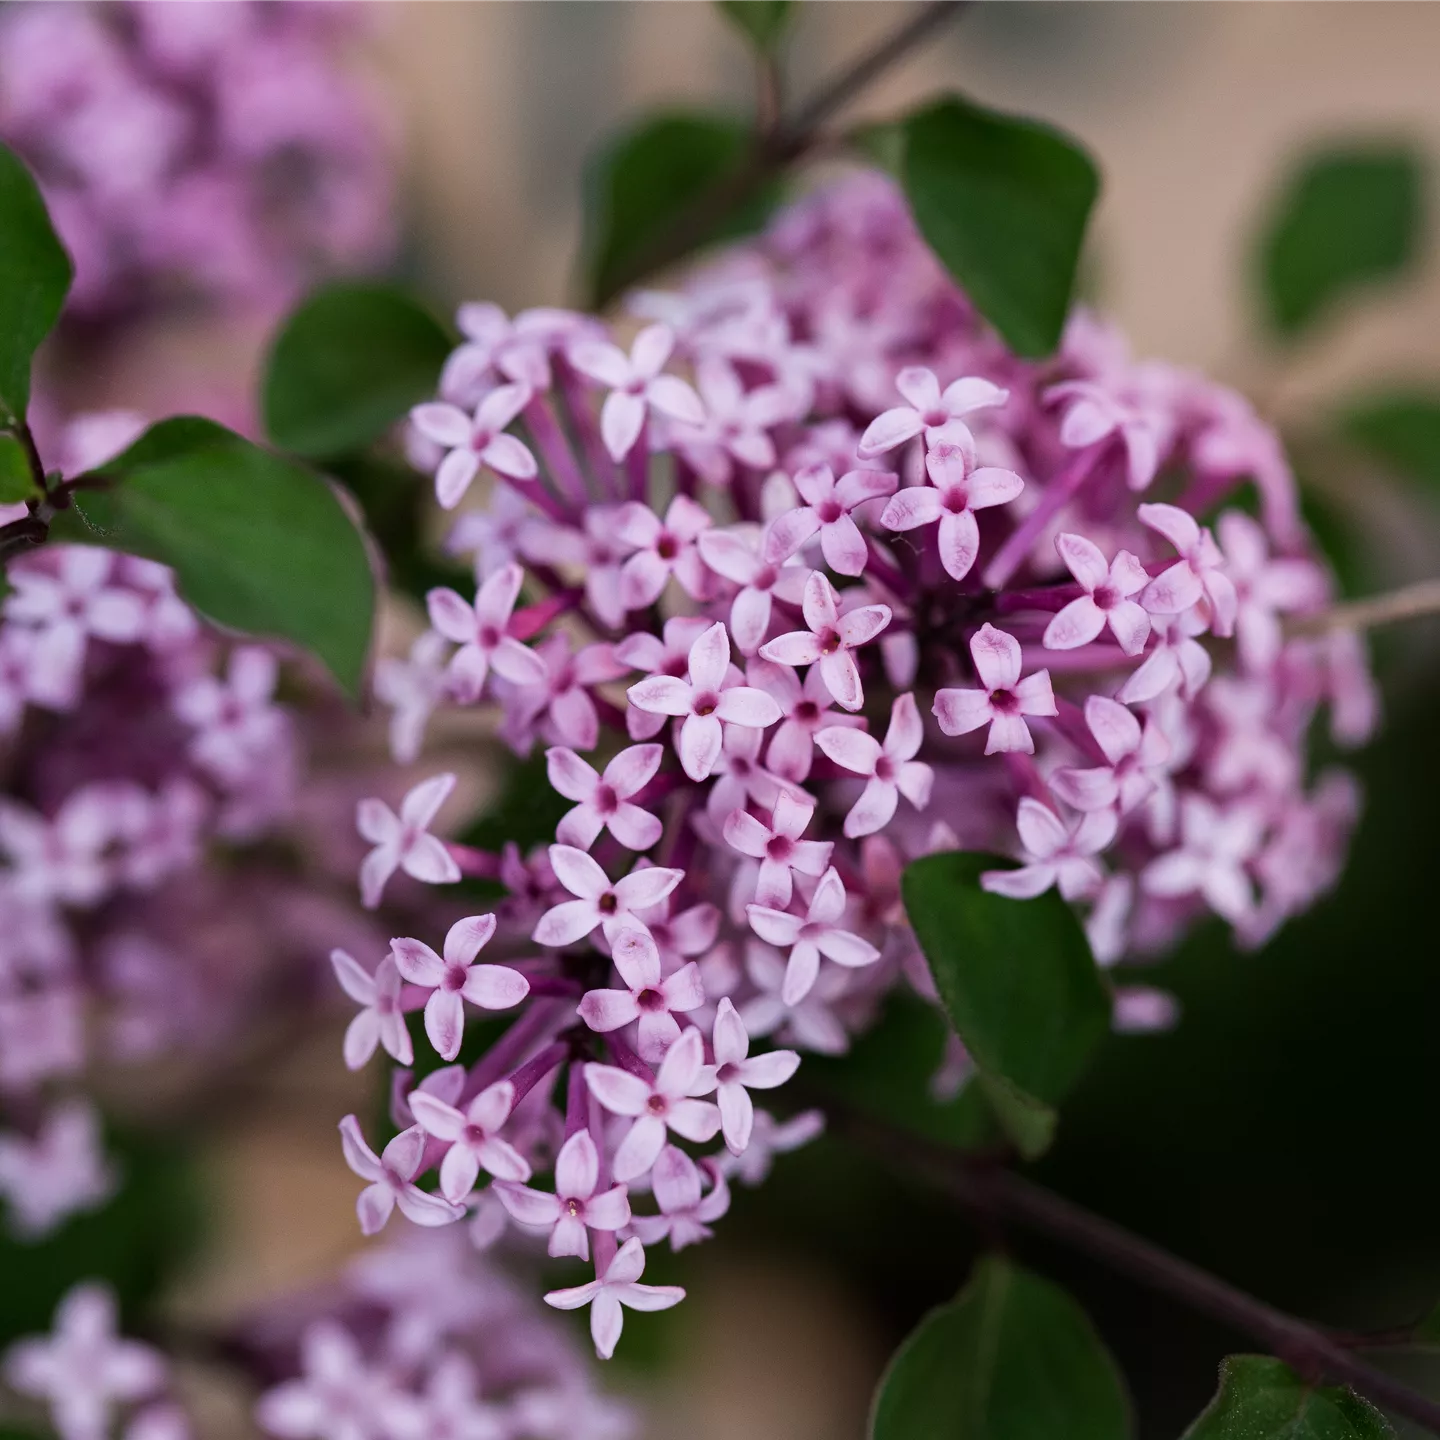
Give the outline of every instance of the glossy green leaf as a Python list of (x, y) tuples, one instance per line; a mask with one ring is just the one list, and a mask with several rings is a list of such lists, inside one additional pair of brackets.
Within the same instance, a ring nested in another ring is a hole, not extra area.
[(287, 639), (317, 655), (352, 695), (359, 692), (368, 654), (375, 602), (375, 582), (366, 542), (342, 493), (313, 471), (254, 445), (209, 420), (181, 416), (152, 426), (134, 445), (101, 468), (106, 488), (77, 492), (74, 508), (56, 517), (56, 537), (103, 545), (172, 565), (185, 598), (215, 623), (246, 633)]
[(1408, 145), (1376, 145), (1329, 149), (1303, 159), (1285, 184), (1270, 220), (1262, 234), (1258, 254), (1258, 281), (1266, 320), (1279, 338), (1292, 339), (1355, 291), (1400, 278), (1418, 257), (1422, 238), (1423, 165), (1419, 154)]
[(1060, 1288), (998, 1256), (981, 1259), (969, 1284), (956, 1300), (930, 1313), (897, 1351), (881, 1380), (871, 1414), (870, 1440), (1125, 1440), (1131, 1433), (1130, 1412), (1119, 1371), (1082, 1310)]
[(30, 368), (34, 352), (56, 322), (72, 279), (72, 265), (53, 229), (43, 200), (25, 165), (7, 148), (0, 144), (0, 413), (22, 418), (29, 402)]
[[(740, 121), (714, 114), (676, 113), (649, 117), (608, 143), (587, 165), (584, 262), (591, 299), (597, 306), (605, 304), (637, 277), (654, 245), (715, 187), (723, 185), (745, 166), (752, 145), (750, 128)], [(760, 225), (774, 200), (774, 186), (729, 208), (704, 232), (690, 236), (692, 247), (751, 231)]]
[(910, 116), (905, 123), (904, 186), (918, 225), (928, 243), (982, 313), (1017, 353), (1038, 358), (1050, 354), (1057, 344), (1069, 310), (1088, 220), (1099, 190), (1099, 174), (1090, 156), (1075, 140), (1045, 123), (1002, 114), (954, 95)]
[(357, 451), (377, 439), (415, 404), (434, 395), (440, 373), (454, 342), (443, 326), (423, 307), (395, 288), (380, 283), (342, 282), (325, 286), (308, 297), (288, 318), (275, 340), (267, 361), (262, 400), (265, 428), (275, 445), (305, 458), (322, 459)]
[(734, 26), (746, 36), (759, 52), (766, 55), (776, 48), (794, 18), (795, 6), (792, 0), (717, 0), (717, 7)]
[(1186, 1431), (1183, 1440), (1391, 1440), (1394, 1432), (1378, 1410), (1346, 1388), (1319, 1388), (1305, 1383), (1281, 1361), (1267, 1356), (1235, 1355), (1223, 1360), (1218, 1391), (1206, 1409)]
[(34, 479), (24, 447), (14, 435), (0, 433), (0, 504), (17, 504), (38, 497), (41, 492)]
[(1411, 390), (1401, 390), (1370, 396), (1349, 406), (1340, 417), (1340, 427), (1347, 438), (1398, 474), (1440, 490), (1440, 393)]
[(1074, 911), (1053, 890), (1032, 900), (1017, 901), (983, 891), (978, 879), (985, 870), (1009, 867), (1011, 862), (982, 854), (951, 852), (924, 857), (908, 866), (901, 881), (905, 908), (952, 1021), (978, 1067), (998, 1116), (1027, 1154), (1039, 1153), (1053, 1131), (1053, 1117), (1046, 1112), (1072, 1087), (1109, 1025), (1110, 1000)]

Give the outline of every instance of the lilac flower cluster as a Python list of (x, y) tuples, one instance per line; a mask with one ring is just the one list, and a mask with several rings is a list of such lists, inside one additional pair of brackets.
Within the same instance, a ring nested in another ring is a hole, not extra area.
[[(295, 771), (295, 725), (274, 698), (278, 662), (265, 647), (222, 644), (177, 596), (170, 571), (148, 561), (88, 546), (47, 546), (11, 562), (0, 621), (0, 1008), (0, 1189), (14, 1233), (37, 1237), (111, 1194), (116, 1176), (104, 1157), (98, 1115), (79, 1087), (88, 1069), (110, 1061), (141, 1062), (176, 1049), (213, 1047), (249, 1004), (258, 969), (223, 932), (237, 899), (224, 875), (200, 869), (213, 844), (240, 847), (266, 836), (291, 808)], [(127, 443), (141, 423), (132, 416), (105, 416), (72, 427), (63, 469), (75, 474)], [(330, 926), (345, 912), (337, 905), (324, 912)]]
[(72, 318), (112, 319), (168, 298), (237, 302), (277, 312), (319, 273), (365, 269), (387, 258), (393, 246), (390, 141), (373, 97), (337, 59), (356, 27), (342, 7), (293, 3), (176, 4), (153, 0), (124, 3), (62, 3), (28, 0), (0, 14), (0, 134), (35, 172), (60, 236), (75, 260), (76, 276), (66, 309)]
[[(551, 786), (572, 805), (548, 846), (494, 855), (445, 844), (430, 832), (452, 777), (417, 786), (396, 815), (376, 801), (361, 809), (368, 905), (398, 868), (435, 885), (473, 874), (503, 881), (510, 898), (453, 926), (439, 955), (420, 939), (397, 937), (375, 970), (337, 952), (339, 979), (362, 1008), (346, 1041), (352, 1067), (381, 1047), (402, 1067), (415, 1061), (405, 1014), (423, 1007), (427, 1042), (448, 1065), (419, 1082), (401, 1069), (392, 1104), (399, 1133), (377, 1156), (351, 1116), (341, 1127), (367, 1233), (400, 1212), (424, 1227), (475, 1216), (547, 1235), (550, 1254), (592, 1260), (595, 1279), (545, 1297), (562, 1309), (589, 1305), (597, 1352), (613, 1352), (626, 1308), (667, 1308), (682, 1292), (643, 1283), (644, 1245), (698, 1241), (726, 1208), (731, 1177), (761, 1178), (773, 1152), (816, 1133), (816, 1116), (779, 1124), (754, 1101), (792, 1076), (804, 1051), (841, 1054), (898, 985), (935, 997), (899, 901), (900, 869), (937, 848), (1001, 851), (1020, 863), (985, 874), (986, 888), (1021, 900), (1054, 888), (1081, 910), (1098, 962), (1108, 966), (1154, 956), (1211, 911), (1255, 945), (1334, 880), (1358, 800), (1348, 775), (1306, 776), (1306, 734), (1321, 708), (1340, 741), (1361, 740), (1374, 722), (1374, 696), (1356, 636), (1298, 637), (1285, 625), (1328, 604), (1333, 584), (1303, 525), (1279, 442), (1238, 395), (1169, 365), (1131, 362), (1113, 330), (1079, 314), (1052, 360), (1028, 363), (1010, 354), (935, 263), (888, 181), (865, 174), (804, 201), (674, 292), (633, 297), (642, 325), (627, 350), (587, 316), (466, 305), (438, 399), (414, 409), (409, 447), (448, 510), (486, 473), (490, 499), (459, 516), (450, 544), (475, 558), (477, 595), (429, 594), (430, 631), (377, 676), (398, 758), (414, 758), (433, 707), (493, 702), (518, 753), (543, 745)], [(1118, 985), (1114, 1024), (1129, 1029), (1169, 1024), (1174, 1005), (1154, 988)], [(509, 1030), (470, 1068), (454, 1063), (475, 1012), (517, 1013)], [(953, 1093), (966, 1068), (957, 1040), (937, 1084)]]

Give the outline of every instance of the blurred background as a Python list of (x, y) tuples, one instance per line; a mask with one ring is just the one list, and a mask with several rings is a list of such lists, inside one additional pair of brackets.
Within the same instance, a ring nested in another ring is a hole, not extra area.
[[(1408, 1323), (1440, 1298), (1440, 1176), (1432, 1140), (1440, 1096), (1440, 959), (1434, 905), (1440, 778), (1436, 637), (1419, 628), (1377, 647), (1390, 715), (1384, 738), (1359, 762), (1369, 802), (1340, 891), (1258, 954), (1237, 955), (1217, 933), (1198, 933), (1157, 977), (1182, 1000), (1181, 1026), (1165, 1036), (1112, 1039), (1071, 1104), (1041, 1178), (1279, 1304), (1351, 1330)], [(1440, 6), (1386, 3), (993, 3), (981, 4), (868, 94), (863, 111), (884, 116), (941, 87), (1055, 121), (1089, 144), (1106, 177), (1088, 270), (1091, 296), (1131, 334), (1136, 351), (1196, 366), (1247, 390), (1271, 419), (1303, 430), (1340, 394), (1397, 376), (1440, 382), (1440, 273), (1433, 230), (1418, 277), (1402, 290), (1344, 312), (1283, 360), (1262, 342), (1249, 282), (1251, 243), (1287, 167), (1307, 146), (1344, 137), (1409, 138), (1440, 158)], [(441, 308), (483, 297), (513, 308), (573, 300), (583, 160), (622, 121), (658, 106), (749, 105), (753, 79), (745, 50), (704, 3), (552, 3), (376, 4), (365, 51), (402, 112), (406, 279)], [(965, 1276), (973, 1238), (965, 1218), (829, 1142), (783, 1161), (762, 1191), (740, 1192), (720, 1244), (685, 1253), (658, 1278), (683, 1280), (691, 1299), (663, 1324), (633, 1319), (612, 1374), (648, 1402), (656, 1440), (851, 1440), (862, 1435), (869, 1394), (888, 1353), (926, 1307), (952, 1294)], [(356, 1247), (352, 1180), (333, 1141), (335, 1115), (369, 1102), (330, 1039), (268, 1076), (262, 1102), (212, 1135), (203, 1185), (222, 1207), (211, 1242), (172, 1300), (177, 1315), (214, 1319), (335, 1266)], [(1176, 1436), (1211, 1394), (1219, 1356), (1245, 1344), (1108, 1275), (1014, 1237), (1014, 1244), (1076, 1290), (1128, 1372), (1145, 1439)], [(1374, 523), (1364, 572), (1374, 587), (1440, 571), (1436, 511), (1405, 504), (1376, 476), (1361, 499)], [(898, 21), (899, 4), (809, 1), (787, 52), (794, 95)], [(200, 330), (188, 338), (198, 368), (230, 373), (255, 362), (255, 346)], [(143, 364), (115, 365), (110, 400), (145, 404)], [(219, 1398), (207, 1434), (248, 1433)]]

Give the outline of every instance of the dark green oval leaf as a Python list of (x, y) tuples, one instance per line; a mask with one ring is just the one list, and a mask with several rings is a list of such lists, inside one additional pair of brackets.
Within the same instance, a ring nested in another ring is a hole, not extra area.
[(1019, 355), (1041, 357), (1055, 350), (1068, 313), (1087, 221), (1099, 190), (1099, 173), (1089, 155), (1074, 139), (1043, 123), (996, 112), (952, 96), (910, 116), (905, 123), (904, 186), (921, 233), (985, 317)]
[(41, 493), (33, 475), (25, 449), (14, 435), (0, 433), (0, 504), (13, 504), (25, 502), (38, 497)]
[[(605, 304), (644, 272), (647, 255), (670, 228), (687, 222), (700, 199), (731, 180), (746, 163), (751, 147), (750, 127), (726, 116), (676, 113), (649, 117), (609, 142), (587, 165), (584, 257), (590, 293), (596, 306)], [(758, 228), (773, 202), (776, 190), (772, 185), (757, 195), (748, 197), (687, 238), (691, 248)]]
[(767, 55), (777, 46), (793, 19), (794, 7), (793, 0), (717, 0), (717, 7), (734, 26), (746, 36), (759, 52)]
[(870, 1440), (1124, 1440), (1131, 1432), (1130, 1412), (1119, 1371), (1081, 1309), (1061, 1289), (997, 1256), (982, 1258), (969, 1284), (956, 1300), (930, 1313), (897, 1351), (881, 1381), (871, 1413)]
[(1108, 1028), (1111, 1004), (1075, 912), (1053, 890), (1033, 900), (1017, 901), (983, 891), (978, 879), (986, 869), (1007, 868), (1011, 862), (981, 854), (954, 852), (927, 856), (906, 867), (901, 884), (906, 911), (951, 1019), (970, 1052), (997, 1115), (1028, 1155), (1045, 1148), (1054, 1125), (1048, 1110), (1070, 1089)]
[(1440, 395), (1414, 390), (1399, 390), (1386, 394), (1379, 394), (1354, 403), (1340, 417), (1340, 427), (1347, 438), (1400, 475), (1440, 489)]
[(359, 693), (369, 648), (375, 600), (375, 581), (365, 540), (340, 493), (315, 472), (254, 445), (208, 419), (177, 417), (152, 426), (134, 445), (103, 467), (106, 489), (77, 491), (74, 508), (56, 517), (55, 537), (96, 544), (154, 559), (173, 567), (185, 598), (212, 621), (244, 633), (288, 639), (316, 654), (351, 694)]
[(30, 368), (34, 352), (56, 322), (72, 279), (72, 263), (53, 231), (44, 202), (28, 170), (12, 151), (0, 144), (0, 412), (15, 418), (23, 417), (29, 400)]
[(1304, 1382), (1281, 1361), (1266, 1356), (1236, 1355), (1222, 1361), (1218, 1394), (1185, 1433), (1183, 1440), (1393, 1440), (1393, 1430), (1378, 1410), (1346, 1388), (1317, 1388)]
[(1291, 340), (1354, 290), (1401, 277), (1419, 253), (1422, 225), (1422, 161), (1414, 149), (1404, 144), (1335, 148), (1313, 154), (1298, 165), (1286, 183), (1258, 248), (1258, 280), (1266, 319), (1277, 336)]
[(415, 404), (433, 395), (453, 341), (443, 326), (422, 307), (399, 290), (379, 283), (342, 282), (325, 286), (308, 297), (289, 317), (272, 345), (265, 372), (262, 401), (266, 432), (277, 446), (307, 458), (322, 459), (359, 450), (374, 441)]

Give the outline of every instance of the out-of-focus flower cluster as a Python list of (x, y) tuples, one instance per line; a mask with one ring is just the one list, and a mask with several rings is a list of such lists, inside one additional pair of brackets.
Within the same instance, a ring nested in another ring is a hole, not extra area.
[[(226, 1334), (223, 1341), (262, 1385), (254, 1417), (264, 1433), (285, 1440), (627, 1440), (638, 1432), (632, 1410), (595, 1390), (587, 1363), (565, 1327), (457, 1232), (404, 1235), (356, 1259), (335, 1284), (278, 1299)], [(89, 1282), (72, 1289), (58, 1307), (51, 1334), (23, 1339), (5, 1351), (0, 1377), (15, 1394), (42, 1405), (60, 1440), (188, 1440), (195, 1430), (175, 1397), (170, 1365), (158, 1350), (119, 1334), (114, 1296), (105, 1286)]]
[[(225, 643), (178, 598), (168, 569), (95, 547), (54, 545), (12, 561), (0, 619), (0, 1036), (0, 1194), (12, 1232), (36, 1237), (107, 1198), (116, 1180), (87, 1091), (93, 1072), (182, 1054), (216, 1063), (242, 1031), (274, 1025), (277, 1004), (314, 1005), (313, 965), (300, 964), (319, 929), (342, 923), (347, 908), (284, 867), (247, 864), (288, 820), (296, 797), (296, 717), (276, 701), (277, 658), (264, 646)], [(135, 416), (91, 416), (71, 427), (61, 470), (77, 474), (122, 448), (141, 426)]]
[[(936, 264), (888, 181), (865, 174), (804, 201), (674, 292), (633, 297), (642, 326), (627, 349), (591, 317), (469, 305), (437, 399), (414, 409), (408, 446), (448, 510), (485, 474), (490, 498), (457, 518), (450, 548), (475, 558), (477, 593), (430, 592), (430, 632), (378, 674), (397, 759), (413, 760), (434, 706), (491, 704), (519, 754), (543, 747), (551, 786), (571, 805), (548, 846), (486, 855), (430, 833), (453, 781), (437, 775), (394, 810), (377, 800), (361, 807), (367, 905), (398, 869), (436, 885), (471, 874), (502, 881), (510, 898), (438, 936), (395, 939), (384, 957), (333, 956), (341, 984), (360, 1007), (345, 1049), (354, 1068), (382, 1047), (403, 1067), (415, 1062), (406, 1013), (423, 1007), (426, 1042), (448, 1065), (419, 1082), (400, 1070), (392, 1108), (399, 1134), (377, 1155), (350, 1116), (341, 1127), (367, 1233), (399, 1211), (420, 1226), (508, 1223), (546, 1236), (550, 1254), (593, 1260), (594, 1280), (546, 1296), (564, 1309), (589, 1305), (597, 1351), (612, 1353), (626, 1308), (667, 1308), (682, 1292), (642, 1282), (645, 1245), (703, 1240), (728, 1204), (730, 1178), (761, 1179), (773, 1153), (816, 1133), (813, 1115), (778, 1124), (754, 1099), (787, 1081), (805, 1051), (841, 1054), (898, 985), (935, 997), (899, 901), (904, 864), (936, 849), (990, 850), (1015, 858), (984, 875), (986, 888), (1021, 901), (1054, 888), (1080, 911), (1101, 965), (1144, 960), (1212, 911), (1255, 945), (1332, 883), (1358, 801), (1345, 774), (1307, 775), (1306, 740), (1319, 711), (1342, 743), (1363, 739), (1374, 722), (1374, 694), (1356, 637), (1299, 638), (1286, 623), (1327, 605), (1332, 581), (1299, 516), (1294, 485), (1277, 440), (1240, 396), (1166, 364), (1131, 361), (1113, 330), (1079, 314), (1052, 360), (1026, 363), (1007, 351)], [(1154, 988), (1117, 984), (1117, 1028), (1170, 1024), (1174, 1006)], [(474, 1065), (456, 1065), (469, 1020), (490, 1011), (518, 1017)], [(939, 1081), (952, 1091), (966, 1071), (957, 1040)]]
[(75, 261), (76, 279), (67, 304), (68, 319), (112, 320), (169, 299), (245, 305), (276, 312), (321, 273), (365, 268), (387, 258), (393, 245), (391, 143), (374, 98), (340, 57), (358, 28), (345, 6), (286, 3), (171, 4), (161, 0), (132, 3), (31, 3), (7, 6), (0, 16), (0, 136), (21, 155), (37, 176), (58, 232)]

